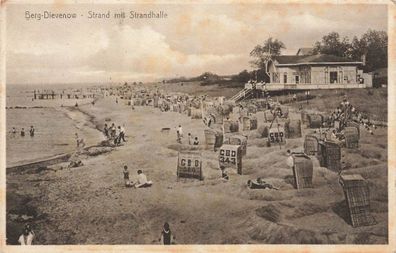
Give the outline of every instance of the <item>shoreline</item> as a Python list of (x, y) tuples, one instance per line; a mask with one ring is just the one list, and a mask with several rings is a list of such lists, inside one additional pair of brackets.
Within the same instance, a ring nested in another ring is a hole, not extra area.
[[(6, 165), (6, 174), (22, 170), (30, 170), (35, 169), (42, 166), (47, 166), (54, 165), (65, 162), (72, 156), (75, 151), (70, 152), (66, 151), (60, 153), (49, 155), (44, 155), (40, 157), (31, 160), (19, 162), (14, 162), (10, 165)], [(82, 123), (77, 120), (69, 115), (65, 110), (72, 112), (77, 112), (82, 114), (86, 118), (86, 122), (83, 123), (84, 127), (98, 131), (98, 135), (103, 135), (99, 124), (96, 120), (94, 115), (92, 115), (85, 111), (80, 109), (80, 107), (76, 108), (72, 106), (65, 106), (60, 109), (56, 107), (38, 107), (22, 108), (25, 109), (30, 109), (43, 108), (54, 109), (70, 120), (75, 124)], [(94, 147), (102, 146), (101, 145), (102, 140), (98, 140), (97, 142), (84, 148), (84, 150)], [(95, 103), (96, 101), (99, 99), (95, 99)], [(75, 126), (77, 129), (79, 127)]]

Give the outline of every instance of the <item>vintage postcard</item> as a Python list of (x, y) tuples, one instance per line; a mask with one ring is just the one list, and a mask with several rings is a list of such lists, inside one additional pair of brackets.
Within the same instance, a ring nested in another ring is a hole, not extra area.
[(372, 252), (395, 252), (395, 152), (394, 141), (396, 1), (150, 1), (10, 1), (1, 2), (1, 85), (0, 89), (1, 125), (1, 213), (0, 252)]

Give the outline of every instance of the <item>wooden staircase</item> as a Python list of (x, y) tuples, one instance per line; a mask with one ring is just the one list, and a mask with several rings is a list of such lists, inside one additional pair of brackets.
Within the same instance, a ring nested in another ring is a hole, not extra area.
[(235, 103), (242, 101), (245, 99), (246, 99), (253, 96), (254, 94), (254, 92), (252, 88), (245, 88), (239, 92), (232, 97), (231, 96), (230, 101), (234, 102)]

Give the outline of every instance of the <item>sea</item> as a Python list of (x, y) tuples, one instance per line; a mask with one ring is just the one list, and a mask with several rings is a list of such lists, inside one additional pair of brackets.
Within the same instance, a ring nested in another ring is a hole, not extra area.
[[(79, 137), (84, 138), (87, 145), (93, 145), (100, 142), (102, 134), (91, 124), (87, 124), (90, 117), (81, 111), (74, 109), (77, 102), (79, 106), (85, 105), (89, 105), (93, 99), (70, 99), (62, 98), (46, 100), (33, 99), (33, 91), (48, 89), (60, 92), (64, 90), (77, 89), (81, 87), (89, 87), (96, 84), (67, 84), (47, 85), (33, 84), (29, 85), (15, 84), (6, 86), (6, 164), (7, 168), (26, 164), (50, 158), (62, 154), (76, 152), (76, 141), (75, 134), (78, 133)], [(32, 138), (29, 134), (29, 130), (32, 125), (36, 132)], [(16, 127), (16, 134), (12, 133), (12, 127)], [(25, 132), (25, 136), (20, 136), (23, 128)]]

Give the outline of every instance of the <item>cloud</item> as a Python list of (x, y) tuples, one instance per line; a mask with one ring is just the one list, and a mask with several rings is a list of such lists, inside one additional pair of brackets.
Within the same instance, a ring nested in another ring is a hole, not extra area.
[(94, 68), (109, 71), (119, 71), (137, 73), (144, 73), (151, 76), (171, 76), (177, 73), (190, 73), (197, 74), (217, 65), (226, 67), (229, 62), (242, 58), (242, 55), (230, 54), (187, 54), (178, 50), (172, 49), (166, 40), (165, 36), (148, 26), (144, 26), (140, 28), (133, 28), (127, 24), (122, 26), (116, 26), (110, 31), (108, 36), (112, 38), (111, 43), (108, 44), (91, 57), (87, 59), (87, 63)]
[[(65, 82), (100, 81), (134, 79), (145, 80), (166, 77), (198, 75), (206, 71), (222, 74), (233, 74), (249, 68), (249, 54), (256, 44), (260, 44), (269, 37), (278, 38), (288, 47), (282, 53), (295, 54), (298, 48), (310, 46), (330, 31), (337, 31), (342, 36), (352, 37), (364, 33), (368, 28), (379, 29), (386, 29), (386, 8), (373, 6), (320, 5), (316, 5), (250, 4), (227, 5), (207, 4), (185, 5), (157, 5), (170, 13), (167, 20), (133, 20), (126, 19), (121, 22), (114, 20), (95, 20), (89, 21), (82, 19), (70, 22), (62, 21), (25, 21), (22, 8), (7, 8), (7, 60), (6, 64), (7, 82)], [(70, 7), (83, 13), (91, 7)], [(37, 6), (37, 11), (42, 11), (43, 7)], [(132, 5), (137, 11), (140, 6)]]

